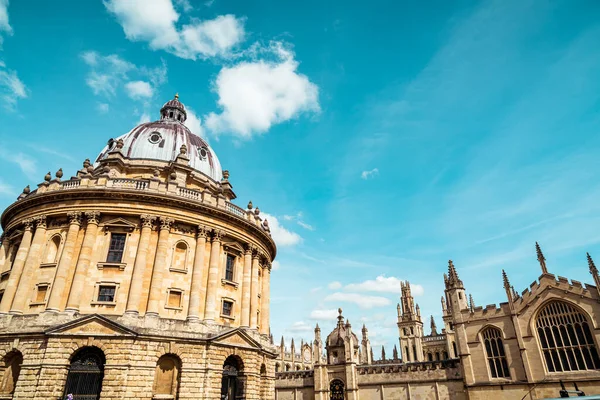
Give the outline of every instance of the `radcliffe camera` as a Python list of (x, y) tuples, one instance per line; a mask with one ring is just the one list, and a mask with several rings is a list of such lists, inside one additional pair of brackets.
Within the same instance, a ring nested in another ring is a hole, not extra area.
[(200, 0), (0, 0), (0, 400), (529, 400), (570, 398), (600, 399), (600, 249), (599, 223), (600, 167), (600, 2), (583, 0), (350, 1)]

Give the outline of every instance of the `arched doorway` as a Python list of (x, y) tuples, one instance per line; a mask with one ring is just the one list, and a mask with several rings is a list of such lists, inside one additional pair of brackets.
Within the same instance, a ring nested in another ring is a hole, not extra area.
[(223, 371), (220, 400), (229, 400), (244, 399), (244, 391), (243, 362), (238, 356), (230, 355), (225, 361), (223, 367)]
[(98, 400), (100, 396), (104, 374), (105, 357), (102, 351), (95, 347), (84, 347), (77, 352), (73, 357), (70, 365), (65, 388), (64, 399), (71, 393), (73, 396), (73, 400)]
[(330, 400), (343, 400), (345, 399), (344, 390), (345, 387), (344, 382), (339, 379), (334, 379), (330, 384)]
[(15, 350), (8, 353), (4, 358), (0, 368), (2, 372), (2, 379), (0, 382), (0, 394), (8, 394), (12, 395), (14, 393), (20, 372), (23, 361), (23, 356), (19, 351)]

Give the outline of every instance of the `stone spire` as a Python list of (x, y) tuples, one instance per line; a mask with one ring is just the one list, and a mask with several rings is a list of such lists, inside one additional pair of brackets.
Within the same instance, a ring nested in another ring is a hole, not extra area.
[(590, 272), (593, 277), (599, 296), (600, 294), (600, 278), (597, 267), (596, 267), (594, 262), (589, 253), (587, 253), (586, 252), (589, 269)]
[(416, 319), (420, 320), (421, 315), (420, 312), (420, 308), (418, 304), (416, 304), (416, 314), (418, 318)]
[(285, 348), (284, 339), (283, 334), (281, 338), (281, 342), (280, 346), (282, 350), (282, 352)]
[(537, 241), (535, 244), (537, 256), (537, 259), (540, 264), (542, 270), (542, 274), (548, 274), (548, 271), (546, 265), (546, 260), (538, 243)]
[(395, 343), (393, 350), (393, 360), (398, 360), (398, 352), (396, 344)]
[(442, 311), (446, 311), (447, 309), (446, 301), (445, 300), (444, 296), (441, 296), (441, 301)]
[(374, 359), (372, 347), (370, 349), (370, 355), (372, 361)]
[(507, 298), (510, 304), (513, 302), (515, 298), (513, 294), (513, 290), (511, 286), (507, 275), (504, 269), (502, 270), (503, 284), (504, 288), (507, 295)]
[(473, 298), (471, 294), (469, 294), (469, 309), (472, 314), (474, 311), (474, 303)]
[(430, 323), (431, 325), (431, 335), (435, 335), (439, 334), (437, 332), (436, 324), (433, 315), (431, 315), (431, 319)]
[(448, 276), (449, 277), (445, 278), (447, 288), (463, 288), (463, 284), (459, 277), (455, 267), (452, 260), (448, 260)]
[(385, 349), (383, 345), (382, 344), (381, 360), (383, 361), (387, 360), (386, 359)]

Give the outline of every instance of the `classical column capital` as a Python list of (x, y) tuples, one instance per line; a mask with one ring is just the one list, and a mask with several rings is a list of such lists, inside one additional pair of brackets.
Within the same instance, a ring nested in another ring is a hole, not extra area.
[(254, 250), (254, 246), (249, 244), (245, 247), (245, 254), (247, 255), (251, 255)]
[(68, 212), (67, 215), (70, 224), (80, 225), (82, 220), (82, 212), (78, 211), (71, 211), (73, 212)]
[(9, 244), (9, 240), (4, 232), (1, 234), (0, 235), (0, 244), (8, 245)]
[(208, 227), (203, 225), (198, 225), (197, 228), (197, 237), (200, 238), (206, 238), (208, 235), (209, 231), (210, 231)]
[(162, 217), (159, 217), (160, 226), (160, 230), (170, 230), (171, 227), (174, 222), (174, 220), (173, 218), (161, 216)]
[(98, 225), (99, 224), (100, 216), (101, 215), (99, 211), (86, 211), (85, 214), (86, 220), (87, 218), (87, 223), (90, 224)]
[(265, 262), (264, 265), (264, 269), (266, 269), (270, 275), (272, 268), (272, 263), (270, 262)]
[(223, 230), (215, 229), (213, 231), (213, 237), (212, 241), (215, 242), (220, 242), (225, 233)]
[(23, 224), (25, 232), (26, 231), (31, 231), (33, 227), (33, 220), (32, 218), (23, 219), (21, 223)]
[(140, 216), (142, 228), (151, 228), (153, 224), (157, 217), (153, 215), (147, 214), (142, 214)]
[(47, 229), (47, 219), (46, 215), (39, 215), (35, 217), (34, 218), (35, 224), (37, 228)]

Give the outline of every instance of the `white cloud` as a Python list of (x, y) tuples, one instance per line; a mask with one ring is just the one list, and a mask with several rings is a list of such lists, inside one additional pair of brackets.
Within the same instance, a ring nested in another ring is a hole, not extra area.
[(329, 289), (334, 290), (340, 289), (342, 286), (342, 284), (341, 283), (337, 281), (334, 281), (330, 283), (329, 282), (328, 287)]
[[(0, 0), (0, 31), (6, 32), (8, 35), (12, 34), (12, 28), (9, 23), (8, 9), (9, 1), (7, 0)], [(1, 41), (0, 39), (0, 43), (1, 45)]]
[[(194, 20), (189, 24), (177, 27), (179, 16), (171, 0), (105, 0), (104, 4), (108, 11), (115, 15), (123, 29), (127, 38), (133, 41), (147, 41), (153, 50), (164, 50), (182, 58), (191, 59), (205, 58), (217, 56), (227, 57), (232, 49), (239, 43), (243, 41), (245, 35), (243, 19), (239, 19), (232, 15), (221, 15), (212, 20), (200, 21)], [(190, 10), (189, 2), (180, 0), (176, 3), (186, 12)]]
[(361, 178), (367, 180), (365, 179), (373, 178), (379, 174), (379, 172), (378, 168), (374, 168), (371, 170), (366, 170), (361, 173)]
[(14, 111), (18, 100), (23, 99), (28, 97), (28, 91), (24, 83), (19, 78), (16, 72), (4, 69), (0, 69), (0, 98), (2, 101), (5, 108), (10, 111)]
[(0, 196), (12, 196), (16, 195), (15, 191), (13, 187), (0, 180)]
[(376, 296), (368, 296), (356, 293), (348, 293), (336, 292), (325, 297), (324, 301), (335, 302), (347, 302), (356, 304), (359, 308), (364, 309), (370, 309), (374, 307), (381, 307), (386, 306), (390, 304), (390, 300), (384, 297)]
[(37, 168), (36, 160), (28, 155), (24, 153), (18, 152), (12, 152), (5, 148), (0, 148), (0, 158), (12, 163), (16, 164), (27, 177), (32, 180), (40, 178), (36, 176)]
[(181, 8), (184, 12), (188, 12), (192, 10), (193, 8), (190, 3), (189, 0), (175, 0), (175, 5), (179, 8)]
[(310, 288), (310, 293), (315, 293), (321, 290), (323, 288), (321, 287), (316, 287), (311, 289)]
[(125, 84), (126, 91), (129, 97), (135, 100), (143, 99), (152, 97), (154, 93), (152, 86), (148, 82), (142, 81), (132, 81)]
[(338, 315), (338, 310), (336, 309), (316, 309), (311, 312), (310, 317), (311, 319), (316, 320), (335, 320)]
[(140, 120), (138, 121), (138, 125), (144, 123), (150, 122), (151, 120), (151, 116), (147, 113), (144, 112), (140, 117)]
[(97, 110), (101, 113), (107, 113), (109, 110), (109, 104), (105, 103), (98, 103), (97, 106)]
[(200, 119), (190, 107), (186, 107), (186, 111), (187, 115), (186, 121), (184, 123), (188, 128), (193, 133), (199, 136), (203, 136), (204, 131)]
[(297, 321), (292, 324), (292, 326), (287, 329), (290, 332), (296, 333), (305, 332), (309, 332), (313, 330), (314, 328), (307, 324), (306, 322), (302, 321)]
[[(400, 286), (401, 280), (395, 277), (377, 276), (375, 280), (367, 280), (360, 283), (349, 284), (344, 287), (345, 290), (354, 291), (380, 292), (401, 294), (401, 290)], [(411, 284), (411, 291), (414, 296), (418, 296), (423, 295), (424, 291), (423, 286), (416, 284)]]
[(272, 270), (279, 270), (280, 268), (280, 264), (278, 260), (274, 260), (272, 263)]
[(316, 229), (311, 225), (299, 220), (298, 222), (297, 220), (297, 224), (303, 228), (308, 230), (313, 231)]
[(222, 110), (221, 114), (211, 113), (206, 117), (206, 126), (216, 134), (227, 132), (241, 137), (248, 138), (255, 134), (265, 133), (273, 124), (284, 122), (296, 117), (303, 112), (316, 112), (320, 110), (318, 99), (318, 87), (305, 76), (297, 72), (298, 64), (292, 52), (284, 49), (283, 43), (271, 43), (269, 50), (276, 56), (276, 61), (245, 61), (231, 67), (224, 67), (219, 73), (215, 82), (214, 89), (219, 98), (218, 103)]
[(303, 214), (302, 212), (299, 212), (295, 215), (284, 215), (283, 214), (282, 219), (286, 221), (296, 221), (297, 224), (303, 228), (312, 231), (316, 230), (313, 226), (307, 223), (302, 220)]
[(302, 238), (297, 233), (290, 231), (282, 226), (279, 222), (277, 218), (269, 214), (265, 213), (261, 213), (262, 220), (267, 219), (272, 236), (277, 246), (292, 246), (297, 244), (301, 242)]

